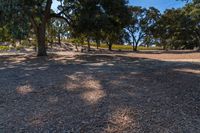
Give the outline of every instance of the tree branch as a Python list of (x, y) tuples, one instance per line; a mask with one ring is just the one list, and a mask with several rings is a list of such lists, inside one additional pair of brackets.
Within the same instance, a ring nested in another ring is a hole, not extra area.
[(51, 15), (50, 13), (50, 18), (57, 18), (65, 20), (68, 25), (71, 25), (70, 21), (66, 18), (57, 14), (53, 13)]

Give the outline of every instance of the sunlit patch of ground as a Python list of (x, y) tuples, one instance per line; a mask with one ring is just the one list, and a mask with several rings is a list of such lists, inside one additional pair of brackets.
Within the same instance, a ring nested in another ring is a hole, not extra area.
[(145, 58), (152, 59), (156, 59), (166, 61), (174, 61), (174, 62), (178, 61), (185, 62), (183, 61), (196, 62), (200, 62), (200, 52), (186, 51), (188, 50), (184, 51), (185, 50), (181, 51), (167, 51), (169, 52), (163, 51), (144, 51), (137, 53), (129, 53), (126, 55), (133, 57)]
[(33, 92), (33, 90), (31, 86), (30, 85), (26, 85), (24, 86), (20, 86), (16, 88), (17, 93), (24, 95), (28, 94), (29, 93)]
[(134, 129), (138, 129), (139, 127), (139, 123), (137, 123), (138, 120), (134, 117), (135, 113), (134, 115), (134, 111), (133, 109), (129, 109), (125, 107), (123, 108), (119, 108), (117, 109), (111, 114), (109, 119), (108, 120), (108, 124), (109, 122), (107, 129), (106, 127), (105, 131), (111, 133), (119, 132), (123, 132), (127, 130), (131, 131), (132, 129), (134, 132)]
[(175, 69), (175, 71), (183, 72), (187, 73), (196, 74), (200, 76), (200, 67), (199, 70), (190, 69), (184, 68), (182, 69)]
[(81, 98), (86, 102), (90, 104), (94, 104), (99, 102), (98, 101), (102, 98), (106, 96), (106, 93), (104, 92), (104, 88), (102, 87), (100, 82), (98, 80), (94, 80), (91, 76), (85, 77), (85, 75), (81, 75), (81, 77), (79, 73), (79, 76), (76, 75), (68, 76), (69, 80), (68, 81), (64, 86), (65, 89), (72, 92), (75, 91), (79, 91), (79, 90), (83, 92), (81, 95)]

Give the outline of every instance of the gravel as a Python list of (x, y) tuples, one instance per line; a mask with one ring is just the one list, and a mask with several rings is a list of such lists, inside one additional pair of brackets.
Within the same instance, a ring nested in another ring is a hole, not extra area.
[(0, 132), (4, 133), (13, 132), (38, 132), (80, 133), (101, 133), (99, 132), (120, 133), (142, 133), (146, 132), (157, 133), (200, 133), (200, 53), (157, 53), (153, 52), (141, 53), (134, 53), (94, 54), (84, 54), (68, 52), (62, 54), (56, 53), (46, 57), (38, 58), (31, 54), (15, 55), (0, 55)]

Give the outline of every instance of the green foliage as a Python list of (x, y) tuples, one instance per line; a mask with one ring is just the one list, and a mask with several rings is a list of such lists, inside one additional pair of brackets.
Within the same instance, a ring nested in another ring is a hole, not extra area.
[(0, 41), (3, 42), (10, 41), (11, 37), (10, 33), (9, 35), (9, 30), (5, 24), (4, 26), (0, 27)]
[(136, 51), (139, 44), (140, 43), (145, 43), (149, 45), (152, 44), (154, 44), (154, 39), (152, 33), (154, 28), (157, 21), (160, 17), (160, 13), (159, 10), (155, 9), (156, 8), (151, 7), (148, 9), (140, 7), (135, 7), (131, 6), (130, 8), (130, 12), (132, 15), (132, 19), (131, 17), (130, 23), (126, 28), (126, 30), (129, 36), (130, 39), (131, 37), (131, 42), (133, 46), (135, 51)]
[(158, 38), (160, 40), (160, 44), (166, 44), (162, 46), (166, 49), (193, 49), (194, 47), (198, 47), (198, 45), (200, 42), (200, 33), (199, 20), (192, 16), (191, 13), (193, 6), (187, 5), (187, 6), (181, 9), (174, 9), (166, 10), (157, 23), (156, 28), (156, 29), (154, 32), (154, 36)]
[(20, 11), (20, 7), (22, 7), (18, 4), (22, 1), (17, 0), (13, 0), (11, 1), (1, 1), (0, 11), (2, 16), (1, 15), (2, 21), (0, 23), (4, 29), (4, 31), (7, 30), (7, 36), (4, 36), (4, 38), (8, 38), (8, 36), (13, 39), (20, 40), (25, 39), (27, 36), (29, 32), (30, 24), (28, 20), (27, 16), (24, 15), (23, 12)]
[(128, 24), (129, 15), (128, 10), (127, 1), (125, 0), (117, 0), (113, 1), (103, 0), (100, 1), (96, 0), (90, 1), (92, 0), (87, 0), (83, 1), (80, 1), (80, 8), (77, 8), (77, 14), (79, 15), (74, 16), (75, 23), (71, 26), (72, 29), (73, 37), (83, 37), (83, 36), (88, 39), (86, 40), (90, 40), (92, 39), (97, 41), (102, 40), (109, 42), (109, 44), (111, 44), (115, 42), (119, 36), (124, 27)]
[(9, 46), (0, 46), (0, 51), (8, 51), (9, 50)]

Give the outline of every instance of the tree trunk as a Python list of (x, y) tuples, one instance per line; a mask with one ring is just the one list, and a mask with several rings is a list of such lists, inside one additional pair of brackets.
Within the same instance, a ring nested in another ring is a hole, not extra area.
[(39, 25), (35, 19), (37, 17), (33, 16), (36, 14), (34, 13), (30, 15), (30, 20), (35, 32), (37, 38), (38, 46), (38, 51), (37, 56), (47, 56), (46, 46), (45, 42), (46, 32), (45, 34), (46, 30), (46, 25), (50, 18), (51, 9), (52, 1), (53, 0), (47, 0), (45, 10), (43, 14), (40, 15), (44, 17), (41, 20), (42, 23), (39, 23)]
[(46, 47), (45, 40), (45, 36), (46, 26), (47, 25), (43, 24), (39, 26), (37, 35), (38, 47), (38, 51), (37, 56), (47, 56)]
[(199, 44), (198, 50), (200, 53), (200, 41)]
[(132, 39), (133, 43), (132, 41), (133, 48), (133, 52), (137, 51), (135, 50), (135, 48), (136, 50), (135, 45), (136, 40), (133, 33), (132, 35)]
[(136, 43), (134, 50), (134, 51), (138, 51), (138, 43)]
[(90, 46), (90, 41), (91, 40), (87, 39), (88, 47), (88, 52), (91, 51)]
[(112, 43), (110, 41), (108, 47), (109, 47), (109, 51), (112, 51)]
[(78, 45), (79, 44), (75, 44), (75, 49), (76, 47), (77, 52), (79, 52)]
[(135, 47), (133, 42), (132, 47), (133, 45), (133, 51), (135, 51)]
[(99, 49), (99, 46), (97, 42), (97, 49)]
[(58, 43), (61, 47), (61, 37), (59, 32), (58, 35)]
[(99, 49), (100, 43), (100, 41), (98, 40), (96, 40), (97, 49)]
[(198, 37), (198, 47), (197, 51), (199, 51), (200, 53), (200, 37)]

